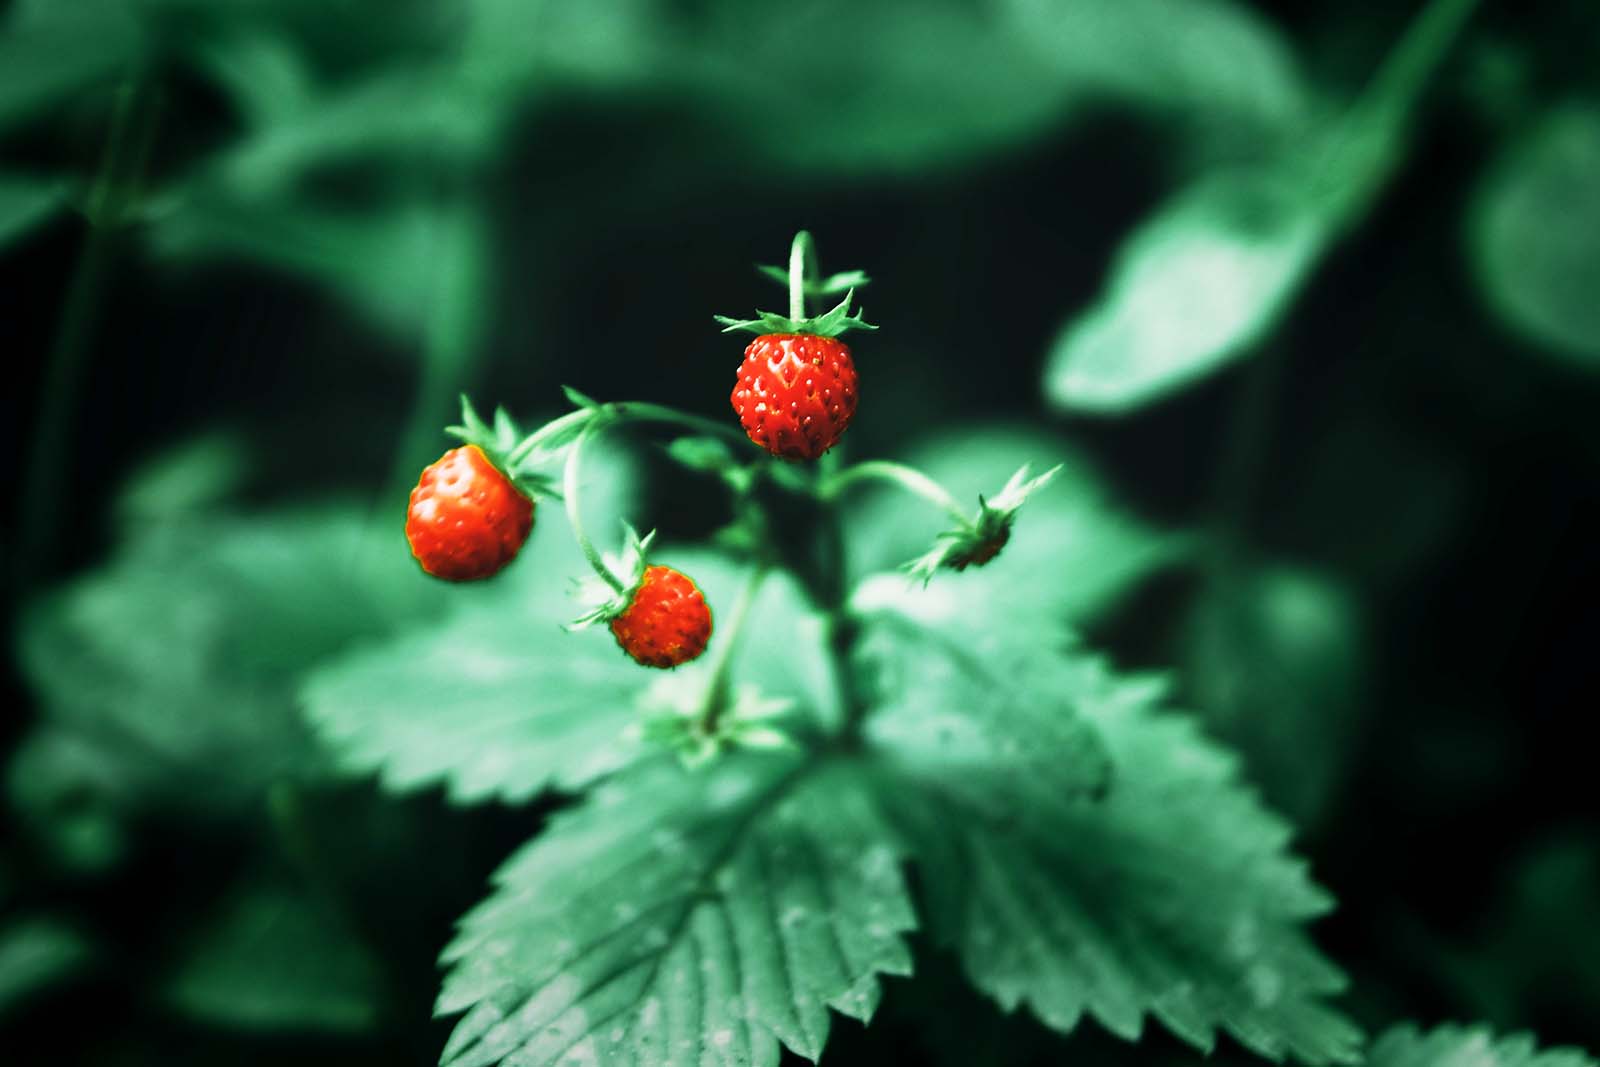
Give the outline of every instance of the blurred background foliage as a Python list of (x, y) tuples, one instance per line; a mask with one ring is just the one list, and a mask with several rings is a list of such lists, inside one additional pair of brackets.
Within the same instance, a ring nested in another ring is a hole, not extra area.
[[(1025, 461), (1068, 464), (1061, 482), (1025, 512), (1009, 555), (1017, 598), (1046, 595), (1122, 665), (1172, 669), (1182, 694), (1303, 832), (1301, 848), (1342, 903), (1320, 937), (1355, 979), (1349, 1007), (1364, 1023), (1466, 1017), (1600, 1049), (1600, 831), (1586, 723), (1595, 708), (1600, 417), (1600, 17), (1591, 0), (1530, 4), (1024, 0), (596, 0), (14, 0), (0, 6), (0, 307), (12, 372), (3, 394), (12, 490), (2, 502), (11, 659), (0, 873), (0, 1045), (52, 1063), (433, 1063), (446, 1026), (430, 1019), (435, 954), (494, 866), (546, 807), (461, 809), (425, 765), (382, 770), (434, 788), (398, 800), (335, 773), (295, 695), (313, 668), (387, 669), (374, 641), (447, 622), (447, 598), (411, 565), (399, 533), (402, 496), (464, 390), (532, 418), (555, 411), (559, 383), (721, 415), (741, 343), (717, 335), (709, 316), (771, 300), (750, 264), (773, 260), (799, 225), (817, 233), (827, 264), (868, 268), (867, 308), (883, 329), (856, 345), (866, 399), (846, 451), (911, 459), (969, 499)], [(952, 1062), (1191, 1061), (1165, 1037), (1127, 1048), (1084, 1030), (1067, 1044), (965, 992), (947, 959), (894, 984), (872, 1031), (841, 1027), (829, 1062), (940, 1055)], [(682, 546), (726, 521), (717, 489), (648, 449), (614, 502)], [(938, 526), (915, 508), (861, 497), (851, 563), (864, 575), (918, 553)], [(559, 518), (549, 511), (518, 579), (454, 597), (520, 596), (535, 567), (565, 567)], [(572, 687), (554, 650), (529, 649), (530, 683)]]

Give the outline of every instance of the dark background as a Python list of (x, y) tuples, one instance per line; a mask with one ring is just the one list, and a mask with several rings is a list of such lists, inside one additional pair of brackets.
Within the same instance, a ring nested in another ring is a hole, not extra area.
[[(1362, 662), (1345, 754), (1327, 798), (1304, 815), (1298, 848), (1341, 902), (1317, 938), (1354, 979), (1347, 1005), (1364, 1025), (1466, 1018), (1537, 1030), (1543, 1042), (1600, 1048), (1600, 833), (1591, 745), (1600, 623), (1600, 379), (1516, 334), (1486, 303), (1463, 245), (1470, 198), (1496, 153), (1544, 103), (1598, 92), (1591, 5), (1487, 5), (1434, 78), (1401, 162), (1368, 215), (1334, 248), (1254, 357), (1124, 418), (1051, 414), (1040, 395), (1042, 361), (1063, 321), (1096, 297), (1118, 244), (1188, 169), (1172, 119), (1103, 101), (1005, 140), (881, 170), (800, 166), (721, 112), (626, 79), (556, 86), (509, 120), (495, 153), (459, 167), (422, 149), (378, 179), (371, 160), (333, 165), (310, 180), (322, 203), (362, 205), (379, 196), (463, 197), (483, 211), (489, 251), (482, 342), (458, 384), (530, 418), (556, 410), (560, 383), (609, 397), (639, 396), (720, 417), (742, 342), (717, 334), (709, 316), (782, 303), (749, 264), (779, 261), (796, 227), (815, 233), (827, 268), (865, 267), (875, 280), (862, 299), (882, 333), (857, 342), (864, 397), (884, 407), (850, 431), (853, 456), (890, 454), (946, 425), (1019, 418), (1057, 427), (1098, 462), (1127, 506), (1162, 527), (1207, 529), (1244, 482), (1235, 522), (1251, 554), (1316, 569), (1357, 604)], [(341, 491), (384, 507), (421, 372), (411, 343), (354, 315), (332, 285), (238, 255), (172, 263), (155, 253), (138, 216), (95, 238), (83, 214), (66, 211), (0, 250), (0, 312), (8, 364), (1, 445), (17, 466), (0, 506), (11, 560), (31, 509), (54, 507), (49, 538), (11, 583), (11, 637), (32, 595), (105, 564), (124, 532), (112, 515), (119, 488), (150, 455), (220, 426), (253, 457), (234, 498), (245, 511)], [(381, 1020), (357, 1032), (238, 1027), (177, 1011), (154, 992), (196, 920), (238, 875), (293, 865), (263, 812), (196, 815), (172, 804), (119, 806), (86, 787), (54, 794), (49, 810), (0, 815), (10, 894), (0, 909), (60, 916), (93, 946), (87, 962), (0, 1014), (0, 1059), (20, 1063), (432, 1063), (448, 1023), (428, 1020), (437, 950), (496, 864), (537, 824), (530, 810), (448, 808), (436, 794), (394, 801), (359, 783), (314, 793), (311, 844), (385, 973)], [(894, 982), (871, 1031), (839, 1021), (829, 1063), (922, 1057), (911, 1050), (970, 1041), (976, 1063), (1002, 1047), (1018, 1062), (1057, 1062), (1064, 1056), (1180, 1061), (1193, 1055), (1155, 1033), (1131, 1051), (1093, 1029), (1060, 1040), (963, 992), (947, 959), (913, 982)], [(159, 98), (144, 187), (157, 190), (248, 131), (235, 105), (176, 44), (198, 31), (175, 14), (145, 82)], [(1328, 100), (1350, 99), (1407, 24), (1403, 4), (1257, 4)], [(93, 175), (109, 125), (115, 80), (91, 86), (2, 131), (5, 164)], [(1176, 663), (1203, 577), (1183, 568), (1152, 581), (1091, 625), (1091, 637), (1130, 667)], [(87, 337), (47, 505), (23, 491), (55, 339), (75, 314)], [(427, 41), (404, 22), (424, 5), (411, 4), (369, 44), (290, 20), (330, 77)], [(59, 823), (106, 810), (123, 844), (117, 862), (86, 870), (61, 857)], [(10, 662), (0, 749), (17, 748), (48, 712)], [(662, 527), (679, 538), (705, 533), (704, 500), (661, 491), (653, 503)], [(67, 306), (90, 242), (105, 258), (92, 312)], [(927, 1029), (916, 1012), (929, 1003), (957, 1035)]]

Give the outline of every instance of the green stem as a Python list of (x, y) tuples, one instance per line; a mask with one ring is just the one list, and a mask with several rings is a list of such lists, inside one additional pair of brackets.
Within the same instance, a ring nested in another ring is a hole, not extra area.
[(1402, 136), (1431, 77), (1447, 55), (1480, 0), (1432, 0), (1409, 24), (1399, 42), (1390, 50), (1349, 111), (1334, 151), (1335, 166), (1328, 169), (1338, 180), (1336, 210), (1346, 221), (1358, 213), (1376, 192), (1392, 168), (1401, 146)]
[(26, 462), (22, 486), (23, 507), (18, 548), (14, 558), (17, 585), (24, 588), (47, 573), (52, 562), (62, 501), (68, 497), (59, 486), (71, 458), (74, 403), (85, 377), (102, 294), (125, 211), (136, 198), (139, 174), (143, 171), (154, 136), (156, 103), (154, 92), (135, 80), (119, 91), (105, 150), (85, 205), (88, 230), (82, 253), (74, 269), (63, 300), (60, 325), (45, 365), (37, 409), (37, 427)]
[(566, 510), (572, 532), (591, 568), (619, 595), (626, 591), (626, 584), (611, 571), (586, 534), (582, 525), (579, 493), (582, 446), (599, 423), (592, 421), (586, 425), (571, 445), (566, 458), (563, 489)]
[(729, 623), (723, 629), (723, 640), (715, 654), (700, 720), (700, 733), (707, 738), (715, 736), (721, 715), (726, 708), (731, 668), (741, 635), (768, 568), (766, 562), (758, 562), (750, 571), (734, 605)]
[(697, 432), (725, 437), (740, 446), (747, 446), (748, 440), (741, 431), (727, 424), (657, 404), (641, 402), (610, 402), (593, 409), (583, 408), (556, 418), (522, 440), (507, 456), (507, 463), (513, 467), (530, 456), (549, 441), (558, 440), (573, 428), (593, 419), (676, 424)]
[(971, 515), (948, 490), (923, 472), (909, 466), (892, 461), (872, 460), (855, 464), (823, 480), (817, 490), (819, 498), (830, 503), (853, 485), (875, 480), (895, 485), (916, 495), (945, 512), (964, 527), (971, 527)]
[(808, 231), (797, 232), (792, 244), (789, 265), (789, 318), (797, 324), (806, 318), (806, 291), (809, 284), (814, 289), (819, 281), (818, 262), (814, 243)]

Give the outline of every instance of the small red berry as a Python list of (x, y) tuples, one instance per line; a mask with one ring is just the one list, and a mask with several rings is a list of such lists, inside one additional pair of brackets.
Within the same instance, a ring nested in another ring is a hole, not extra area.
[(857, 375), (848, 346), (836, 338), (810, 334), (767, 334), (756, 337), (747, 347), (730, 400), (749, 438), (774, 455), (789, 459), (815, 460), (835, 445), (848, 427), (857, 407)]
[(451, 581), (467, 581), (487, 578), (499, 572), (516, 556), (528, 538), (533, 522), (534, 501), (513, 485), (477, 445), (466, 445), (450, 450), (423, 471), (415, 489), (411, 492), (405, 532), (413, 554), (427, 574)]
[(642, 580), (626, 610), (611, 621), (611, 629), (622, 649), (641, 665), (659, 668), (672, 668), (696, 658), (704, 651), (712, 631), (712, 616), (704, 596), (692, 580), (680, 572), (664, 566), (652, 565), (645, 569)]

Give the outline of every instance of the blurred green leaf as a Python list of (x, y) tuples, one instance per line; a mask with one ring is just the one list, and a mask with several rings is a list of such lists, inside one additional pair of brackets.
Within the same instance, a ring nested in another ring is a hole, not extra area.
[(1567, 1048), (1539, 1049), (1532, 1034), (1514, 1034), (1497, 1038), (1488, 1026), (1445, 1025), (1425, 1032), (1408, 1023), (1387, 1031), (1374, 1042), (1365, 1060), (1366, 1067), (1595, 1067), (1596, 1061), (1576, 1049)]
[(596, 789), (584, 805), (554, 818), (548, 830), (512, 857), (495, 876), (497, 891), (465, 917), (443, 959), (451, 968), (438, 1002), (439, 1013), (466, 1011), (444, 1051), (441, 1062), (462, 1067), (507, 1063), (533, 1067), (569, 1062), (656, 1067), (675, 1062), (777, 1064), (781, 1044), (814, 1062), (830, 1031), (830, 1008), (865, 1021), (878, 1005), (880, 974), (907, 974), (912, 963), (902, 936), (916, 925), (891, 840), (852, 763), (744, 756), (726, 758), (699, 774), (659, 760)]
[(1363, 633), (1356, 604), (1345, 590), (1326, 577), (1294, 567), (1272, 566), (1249, 570), (1203, 588), (1183, 634), (1183, 663), (1188, 692), (1215, 735), (1243, 752), (1252, 780), (1260, 784), (1268, 801), (1303, 827), (1321, 815), (1337, 785), (1364, 717), (1362, 700), (1365, 660)]
[(1513, 327), (1548, 351), (1590, 371), (1600, 370), (1600, 227), (1600, 107), (1588, 101), (1569, 104), (1546, 113), (1504, 152), (1480, 187), (1471, 217), (1470, 245), (1478, 277), (1490, 305)]
[[(344, 769), (357, 773), (378, 772), (386, 788), (401, 792), (443, 783), (452, 801), (464, 804), (492, 799), (522, 803), (549, 786), (572, 790), (654, 752), (623, 734), (647, 712), (700, 698), (709, 684), (709, 656), (666, 675), (642, 669), (625, 655), (603, 628), (569, 634), (561, 627), (574, 613), (562, 580), (580, 564), (566, 530), (558, 522), (538, 535), (555, 542), (524, 550), (530, 558), (489, 603), (460, 611), (452, 620), (330, 662), (310, 674), (302, 698), (310, 722)], [(759, 679), (765, 693), (801, 698), (815, 715), (825, 683), (820, 630), (787, 577), (771, 576), (753, 607), (741, 656), (742, 674)], [(742, 574), (711, 553), (656, 553), (693, 577), (716, 610), (732, 604)], [(711, 652), (727, 635), (714, 632)]]
[(265, 882), (237, 885), (214, 912), (202, 920), (192, 935), (192, 944), (180, 957), (164, 986), (164, 997), (180, 1011), (209, 1022), (255, 1030), (362, 1030), (374, 1025), (380, 1012), (380, 985), (374, 961), (342, 922), (297, 886)]
[[(1062, 437), (1020, 425), (977, 425), (943, 434), (911, 449), (903, 459), (928, 474), (976, 510), (979, 493), (989, 493), (1023, 463), (1039, 469), (1065, 464), (1053, 483), (1030, 499), (1018, 515), (1010, 541), (998, 557), (983, 567), (940, 574), (933, 584), (950, 588), (950, 596), (971, 604), (1011, 606), (1010, 618), (1032, 618), (1048, 613), (1061, 623), (1086, 620), (1156, 570), (1181, 558), (1189, 550), (1187, 537), (1154, 530), (1121, 508), (1087, 459)], [(852, 572), (867, 573), (895, 568), (926, 551), (946, 518), (907, 499), (896, 489), (880, 488), (862, 494), (848, 511)], [(1006, 618), (993, 620), (1005, 632)]]
[(0, 928), (0, 1018), (23, 1005), (28, 998), (70, 977), (85, 966), (93, 956), (91, 946), (77, 930), (55, 919), (41, 917), (13, 918), (7, 925)]
[(1243, 171), (1212, 176), (1183, 191), (1135, 231), (1118, 254), (1107, 293), (1088, 312), (1072, 321), (1053, 346), (1046, 371), (1046, 392), (1052, 404), (1065, 409), (1118, 413), (1136, 408), (1191, 383), (1249, 349), (1272, 327), (1321, 251), (1330, 223), (1286, 176), (1272, 171)]
[(252, 801), (273, 780), (317, 773), (316, 750), (293, 707), (293, 693), (303, 671), (357, 640), (375, 638), (437, 609), (444, 593), (417, 570), (394, 523), (377, 530), (352, 508), (321, 506), (243, 516), (200, 515), (143, 527), (105, 567), (45, 597), (27, 611), (18, 637), (22, 669), (50, 720), (118, 753), (142, 800), (223, 807)]
[[(475, 212), (412, 202), (364, 215), (288, 202), (254, 202), (198, 192), (170, 203), (158, 217), (152, 240), (158, 253), (173, 259), (195, 260), (236, 258), (302, 276), (328, 287), (374, 324), (414, 345), (438, 308), (448, 303), (455, 321), (448, 327), (469, 344), (476, 339), (488, 307), (482, 281), (487, 271), (488, 238)], [(444, 302), (445, 286), (460, 286), (472, 299)]]
[(1043, 382), (1048, 400), (1058, 408), (1112, 414), (1127, 412), (1172, 393), (1251, 351), (1275, 326), (1330, 243), (1360, 218), (1403, 154), (1416, 105), (1477, 0), (1429, 0), (1360, 96), (1342, 116), (1304, 125), (1281, 143), (1265, 145), (1265, 163), (1206, 173), (1164, 204), (1129, 237), (1118, 254), (1107, 289), (1095, 304), (1068, 323), (1049, 353)]
[(1121, 0), (1113, 5), (1082, 0), (1006, 0), (1000, 6), (1021, 43), (1028, 47), (1062, 84), (1084, 94), (1246, 126), (1257, 139), (1269, 131), (1287, 129), (1304, 117), (1308, 101), (1295, 56), (1278, 30), (1247, 7), (1217, 0)]
[(153, 522), (167, 521), (212, 510), (234, 496), (243, 487), (253, 463), (245, 439), (234, 431), (218, 428), (178, 442), (140, 462), (127, 477), (116, 498), (115, 509), (119, 521), (130, 528)]
[(26, 177), (15, 175), (0, 175), (0, 249), (47, 219), (66, 204), (63, 183), (58, 180)]
[(11, 754), (6, 770), (6, 795), (13, 816), (35, 841), (43, 844), (52, 863), (72, 873), (99, 874), (121, 861), (128, 844), (124, 813), (137, 802), (142, 784), (136, 772), (130, 773), (126, 754), (110, 743), (74, 730), (44, 723), (27, 733)]
[(1284, 850), (1291, 831), (1238, 782), (1235, 758), (1200, 735), (1191, 721), (1157, 709), (1164, 686), (1149, 679), (1119, 679), (1090, 658), (1073, 665), (1075, 681), (1052, 692), (1095, 729), (1109, 754), (1113, 778), (1104, 796), (1041, 802), (1050, 781), (1017, 772), (1019, 735), (949, 774), (949, 759), (926, 737), (909, 746), (872, 734), (886, 767), (881, 799), (912, 847), (927, 897), (927, 922), (935, 939), (959, 952), (971, 980), (1008, 1012), (1025, 1003), (1041, 1021), (1062, 1032), (1074, 1030), (1086, 1013), (1126, 1040), (1139, 1037), (1147, 1014), (1184, 1039), (1209, 1052), (1222, 1029), (1256, 1052), (1276, 1059), (1288, 1054), (1308, 1064), (1353, 1062), (1358, 1054), (1360, 1033), (1323, 1000), (1344, 987), (1343, 975), (1314, 949), (1300, 925), (1328, 910), (1333, 901), (1306, 876), (1305, 864)]
[(0, 130), (18, 122), (41, 117), (60, 100), (82, 90), (129, 74), (142, 46), (139, 27), (126, 4), (108, 0), (35, 0), (17, 5), (0, 23)]
[(746, 3), (724, 0), (686, 6), (658, 0), (633, 0), (594, 10), (553, 3), (477, 0), (463, 56), (463, 76), (476, 92), (503, 98), (573, 89), (681, 101), (715, 133), (743, 151), (791, 170), (830, 173), (905, 173), (962, 162), (1017, 145), (1097, 103), (1110, 102), (1207, 119), (1210, 138), (1221, 128), (1276, 126), (1298, 112), (1302, 95), (1286, 50), (1272, 28), (1240, 7), (1215, 0), (1131, 0), (1113, 5), (1073, 2), (1052, 6), (1032, 0), (987, 5), (951, 0), (884, 0), (866, 5), (837, 0), (812, 0), (767, 7), (753, 23)]

